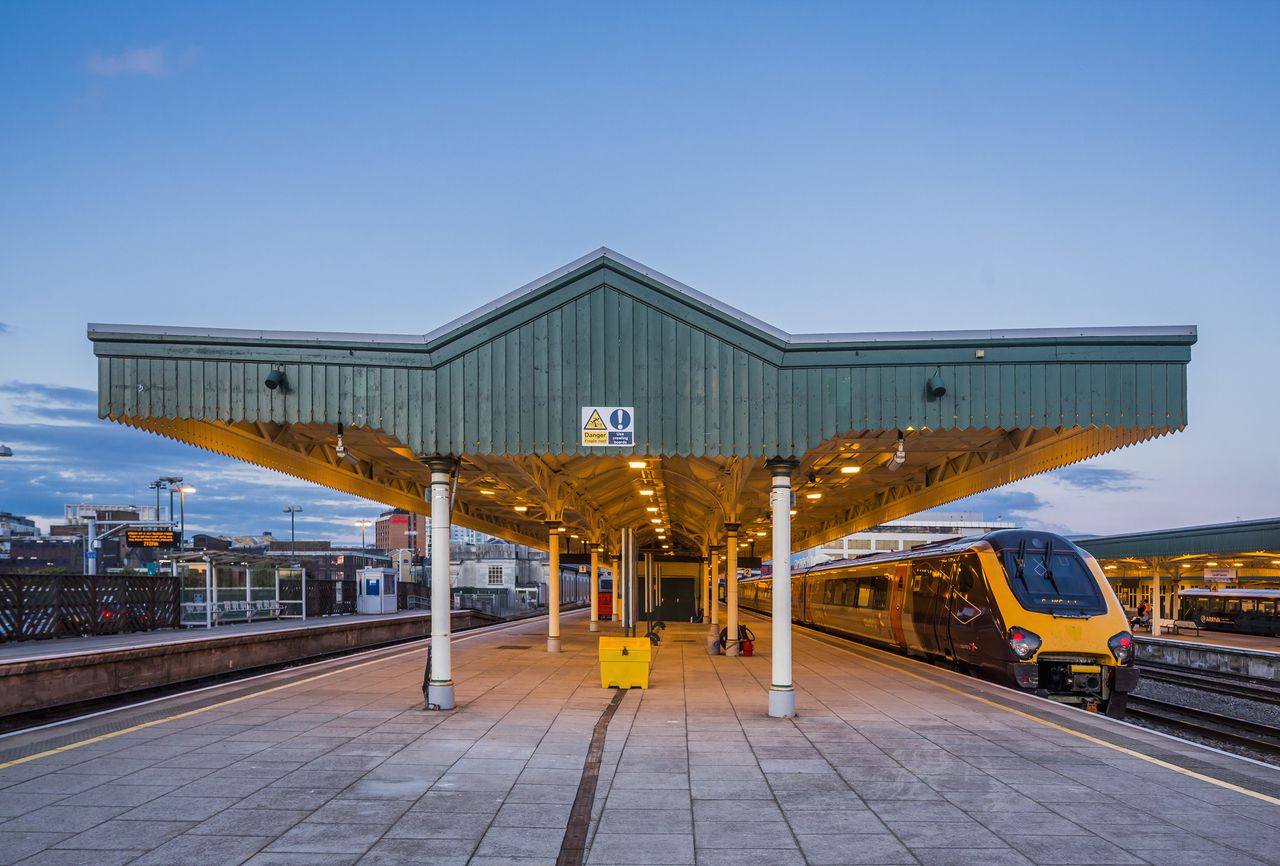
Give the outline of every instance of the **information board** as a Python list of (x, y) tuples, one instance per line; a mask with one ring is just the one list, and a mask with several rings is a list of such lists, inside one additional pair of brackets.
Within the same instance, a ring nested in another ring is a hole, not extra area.
[(125, 539), (127, 546), (132, 547), (157, 548), (167, 548), (179, 546), (179, 533), (171, 530), (156, 530), (142, 529), (140, 530), (126, 530)]

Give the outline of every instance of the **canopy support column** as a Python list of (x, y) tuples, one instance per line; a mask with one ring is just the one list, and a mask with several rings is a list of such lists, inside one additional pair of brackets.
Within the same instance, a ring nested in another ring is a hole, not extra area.
[(737, 564), (738, 552), (738, 537), (739, 523), (726, 523), (726, 573), (727, 595), (727, 631), (725, 643), (725, 655), (730, 656), (738, 656), (740, 651), (739, 628)]
[(710, 620), (711, 597), (711, 561), (709, 556), (704, 556), (701, 563), (702, 591), (702, 611), (703, 621), (706, 622)]
[(456, 461), (451, 458), (432, 458), (427, 461), (431, 474), (431, 615), (431, 641), (430, 672), (426, 699), (429, 706), (451, 711), (455, 706), (454, 683), (451, 672), (451, 564), (450, 535), (451, 513), (451, 477), (456, 468)]
[(560, 570), (560, 521), (546, 521), (548, 532), (549, 567), (548, 578), (548, 603), (549, 611), (547, 652), (556, 653), (561, 651), (560, 610), (561, 581)]
[(620, 620), (619, 594), (621, 579), (620, 562), (620, 558), (616, 556), (612, 559), (612, 566), (611, 571), (612, 575), (611, 588), (612, 595), (611, 614), (611, 619), (616, 625)]
[(590, 553), (590, 613), (589, 632), (599, 632), (599, 562), (600, 550), (599, 546), (593, 544)]
[(792, 680), (792, 667), (791, 540), (790, 510), (791, 506), (791, 475), (798, 464), (791, 461), (776, 460), (769, 463), (771, 473), (772, 543), (772, 676), (768, 699), (768, 712), (771, 717), (790, 718), (796, 716), (796, 696)]
[(1160, 620), (1162, 615), (1161, 608), (1161, 579), (1160, 570), (1164, 561), (1159, 557), (1152, 557), (1150, 561), (1152, 577), (1151, 588), (1151, 618), (1150, 635), (1157, 638), (1161, 633), (1161, 627)]

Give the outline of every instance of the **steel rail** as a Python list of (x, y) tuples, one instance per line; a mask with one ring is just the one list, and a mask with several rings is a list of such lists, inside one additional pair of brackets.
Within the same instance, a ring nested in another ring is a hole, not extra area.
[(1264, 724), (1148, 698), (1131, 695), (1128, 699), (1127, 714), (1211, 739), (1224, 740), (1272, 754), (1280, 754), (1280, 727)]

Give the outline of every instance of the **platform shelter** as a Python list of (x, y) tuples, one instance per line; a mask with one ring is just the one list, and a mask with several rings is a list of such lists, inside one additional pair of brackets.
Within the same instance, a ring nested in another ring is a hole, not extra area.
[[(1185, 371), (1197, 333), (1194, 326), (791, 335), (607, 249), (598, 250), (427, 334), (387, 335), (109, 325), (88, 327), (99, 362), (99, 412), (106, 418), (432, 518), (432, 573), (448, 574), (450, 522), (549, 550), (555, 574), (561, 538), (568, 533), (590, 539), (598, 562), (620, 560), (623, 610), (636, 610), (630, 577), (644, 558), (691, 553), (703, 563), (703, 609), (717, 616), (709, 591), (721, 574), (734, 575), (746, 538), (766, 539), (778, 575), (787, 572), (790, 553), (905, 515), (1182, 429), (1187, 420)], [(789, 583), (773, 594), (771, 714), (793, 715)], [(454, 703), (447, 624), (435, 623), (431, 702), (446, 708)], [(561, 633), (553, 580), (547, 650), (558, 651)], [(737, 634), (736, 580), (729, 579), (726, 619), (730, 639)], [(433, 599), (447, 606), (448, 585), (433, 587)], [(826, 322), (845, 302), (812, 313)]]

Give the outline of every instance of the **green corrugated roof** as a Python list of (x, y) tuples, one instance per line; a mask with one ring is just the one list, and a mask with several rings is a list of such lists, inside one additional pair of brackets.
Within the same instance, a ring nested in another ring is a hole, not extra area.
[(1164, 556), (1237, 554), (1259, 551), (1280, 551), (1280, 518), (1267, 519), (1197, 526), (1078, 539), (1074, 543), (1099, 558), (1145, 557)]

